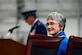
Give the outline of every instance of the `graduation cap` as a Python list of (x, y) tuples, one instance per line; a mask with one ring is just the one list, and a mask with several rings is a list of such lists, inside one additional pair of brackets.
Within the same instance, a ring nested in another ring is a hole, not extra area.
[(21, 13), (23, 16), (25, 20), (27, 18), (25, 17), (32, 16), (30, 15), (36, 16), (36, 11), (38, 10), (27, 10), (29, 11), (25, 11)]

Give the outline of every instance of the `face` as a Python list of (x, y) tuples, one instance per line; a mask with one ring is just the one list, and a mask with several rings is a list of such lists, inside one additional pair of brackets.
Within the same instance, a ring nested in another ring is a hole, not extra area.
[(35, 18), (33, 17), (35, 16), (28, 16), (25, 21), (27, 22), (25, 23), (29, 23), (27, 24), (32, 25), (32, 23), (33, 23)]
[(46, 27), (47, 25), (47, 29), (50, 35), (56, 34), (60, 31), (60, 27), (58, 21), (56, 20), (48, 19), (47, 22)]

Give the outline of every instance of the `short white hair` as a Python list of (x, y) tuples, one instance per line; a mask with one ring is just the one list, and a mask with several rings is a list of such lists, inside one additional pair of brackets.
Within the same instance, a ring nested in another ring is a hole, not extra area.
[(47, 20), (49, 19), (56, 20), (57, 20), (60, 26), (61, 28), (61, 26), (65, 26), (66, 22), (66, 18), (60, 13), (56, 12), (52, 12), (48, 15)]

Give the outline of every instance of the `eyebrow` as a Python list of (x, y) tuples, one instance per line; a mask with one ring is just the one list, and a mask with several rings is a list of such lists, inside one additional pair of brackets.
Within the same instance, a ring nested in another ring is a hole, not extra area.
[(46, 23), (46, 26), (50, 24), (57, 24), (53, 22), (48, 22), (50, 23)]

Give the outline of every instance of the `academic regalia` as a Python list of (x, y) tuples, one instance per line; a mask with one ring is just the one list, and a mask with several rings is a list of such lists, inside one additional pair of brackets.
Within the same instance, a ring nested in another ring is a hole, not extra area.
[(64, 31), (59, 32), (56, 36), (61, 37), (63, 37), (61, 36), (65, 37), (61, 42), (59, 46), (58, 53), (58, 55), (65, 55), (66, 53), (66, 51), (68, 43), (68, 37), (67, 39), (66, 35)]

